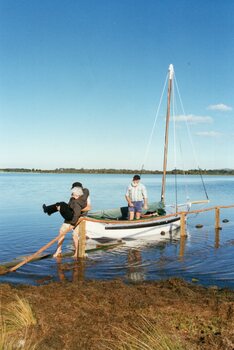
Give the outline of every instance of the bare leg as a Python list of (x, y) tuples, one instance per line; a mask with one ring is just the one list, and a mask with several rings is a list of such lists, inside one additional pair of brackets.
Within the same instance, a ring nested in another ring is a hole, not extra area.
[(136, 213), (136, 219), (139, 220), (141, 216), (141, 213), (137, 212)]
[(79, 233), (80, 233), (79, 229), (79, 225), (78, 225), (74, 228), (73, 233), (73, 239), (75, 251), (73, 257), (73, 258), (77, 259), (78, 257), (79, 240)]
[(73, 257), (76, 258), (78, 257), (78, 253), (79, 241), (79, 236), (77, 232), (74, 232), (73, 235), (73, 239), (75, 251)]
[(61, 237), (62, 238), (59, 238), (56, 252), (53, 255), (54, 259), (55, 258), (62, 253), (62, 246), (66, 233), (67, 233), (74, 227), (68, 224), (64, 223), (61, 227), (59, 233)]
[(64, 234), (58, 241), (57, 249), (55, 253), (53, 255), (54, 258), (58, 256), (59, 255), (61, 255), (62, 251), (62, 246), (65, 236)]
[(129, 214), (129, 220), (133, 220), (134, 218), (134, 212), (130, 211)]

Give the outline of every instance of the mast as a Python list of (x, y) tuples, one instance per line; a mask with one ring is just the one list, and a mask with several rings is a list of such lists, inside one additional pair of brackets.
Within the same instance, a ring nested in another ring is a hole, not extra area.
[(163, 171), (162, 183), (161, 196), (161, 200), (165, 205), (165, 194), (166, 176), (167, 164), (168, 144), (169, 125), (170, 115), (170, 106), (171, 98), (172, 82), (174, 73), (174, 69), (172, 64), (169, 65), (168, 76), (168, 86), (167, 105), (166, 125), (165, 134), (164, 152)]

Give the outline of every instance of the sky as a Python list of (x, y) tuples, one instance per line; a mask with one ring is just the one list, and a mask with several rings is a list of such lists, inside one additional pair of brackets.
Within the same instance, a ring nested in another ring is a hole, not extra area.
[[(174, 85), (179, 87), (179, 96), (173, 95), (173, 115), (170, 124), (168, 167), (189, 169), (198, 167), (205, 169), (234, 168), (234, 24), (234, 0), (229, 0), (46, 0), (0, 0), (0, 168), (27, 168), (44, 169), (67, 168), (118, 168), (141, 169), (162, 170), (166, 101), (166, 91), (162, 100), (162, 107), (157, 110), (170, 63), (174, 65), (176, 79)], [(179, 109), (180, 99), (184, 108)]]

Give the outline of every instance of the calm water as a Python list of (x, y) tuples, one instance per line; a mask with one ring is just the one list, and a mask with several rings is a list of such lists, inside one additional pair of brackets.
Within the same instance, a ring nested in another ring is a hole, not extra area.
[[(188, 225), (188, 237), (183, 243), (178, 239), (179, 235), (175, 236), (173, 240), (157, 241), (133, 247), (121, 246), (108, 251), (101, 251), (90, 253), (87, 260), (82, 263), (74, 263), (71, 258), (65, 258), (59, 263), (54, 259), (47, 259), (27, 264), (14, 273), (0, 277), (0, 282), (36, 284), (57, 280), (102, 279), (109, 279), (120, 278), (127, 282), (132, 281), (157, 280), (175, 276), (204, 285), (215, 285), (234, 289), (234, 209), (222, 209), (221, 214), (221, 223), (222, 229), (219, 234), (215, 233), (214, 226), (214, 212), (189, 216)], [(49, 174), (0, 174), (0, 238), (1, 250), (0, 263), (10, 261), (16, 257), (30, 255), (56, 236), (63, 219), (57, 214), (49, 217), (43, 213), (41, 207), (43, 203), (47, 204), (69, 199), (71, 183), (79, 181), (90, 189), (93, 209), (111, 208), (125, 205), (124, 196), (127, 184), (132, 180), (130, 175), (107, 175), (87, 174), (77, 175), (69, 174), (65, 175)], [(234, 177), (206, 176), (204, 179), (211, 202), (207, 206), (234, 204)], [(192, 200), (206, 199), (199, 176), (192, 176), (185, 178), (179, 175), (177, 183), (179, 193), (178, 200), (184, 202), (187, 196)], [(149, 175), (144, 175), (142, 181), (147, 187), (150, 201), (158, 200), (160, 195), (161, 176)], [(174, 202), (174, 177), (168, 176), (166, 202)], [(72, 243), (71, 234), (68, 234), (63, 247), (65, 251), (71, 249)], [(198, 206), (193, 206), (194, 209), (204, 208), (205, 204)], [(54, 252), (56, 246), (52, 246), (47, 252)], [(202, 224), (203, 228), (197, 229), (195, 224)], [(229, 223), (222, 223), (222, 219), (228, 219)]]

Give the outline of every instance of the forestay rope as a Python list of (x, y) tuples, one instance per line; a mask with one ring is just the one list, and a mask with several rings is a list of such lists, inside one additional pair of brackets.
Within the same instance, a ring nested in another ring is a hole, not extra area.
[[(180, 137), (176, 138), (176, 120), (175, 116), (177, 115), (178, 107), (176, 103), (175, 94), (175, 90), (174, 88), (173, 95), (173, 112), (174, 132), (174, 151), (175, 171), (175, 180), (176, 196), (177, 194), (177, 151), (176, 147), (178, 141), (181, 160), (182, 162), (182, 168), (184, 180), (184, 184), (186, 197), (187, 202), (189, 202), (188, 179), (185, 175), (185, 166), (183, 154), (182, 149), (181, 139), (179, 138)], [(176, 79), (175, 72), (174, 73), (174, 80)], [(177, 91), (177, 92), (179, 96), (178, 88)], [(177, 202), (177, 196), (176, 198), (176, 204)]]
[(167, 73), (166, 77), (162, 92), (159, 103), (156, 113), (152, 129), (151, 130), (150, 136), (148, 141), (145, 154), (143, 160), (143, 165), (142, 163), (140, 174), (142, 174), (144, 168), (145, 162), (148, 156), (149, 150), (151, 145), (154, 132), (155, 128), (159, 113), (162, 101), (166, 86), (168, 78), (168, 74)]
[[(194, 145), (190, 130), (188, 123), (188, 121), (185, 117), (185, 121), (188, 134), (192, 148), (194, 158), (197, 165), (197, 166), (201, 180), (206, 197), (207, 200), (209, 200), (208, 194), (206, 189), (205, 185), (201, 171), (201, 169), (199, 165), (197, 156)], [(175, 83), (179, 98), (182, 110), (184, 116), (186, 115), (185, 112), (183, 104), (180, 93), (177, 82), (176, 77), (174, 77), (174, 79)]]
[[(154, 133), (160, 110), (168, 79), (168, 73), (167, 73), (164, 84), (160, 99), (156, 113), (153, 125), (151, 130), (143, 160), (143, 163), (140, 169), (140, 174), (142, 175), (144, 168), (146, 160), (148, 156)], [(175, 193), (176, 209), (178, 204), (178, 196), (177, 191), (178, 193), (177, 178), (177, 164), (176, 133), (176, 129), (175, 106), (176, 103), (175, 98), (175, 90), (173, 87), (172, 92), (172, 113), (174, 124), (174, 154), (175, 186)], [(190, 130), (187, 119), (185, 117), (186, 126), (191, 146), (194, 159), (197, 165), (197, 169), (198, 169), (206, 199), (209, 200), (208, 194), (205, 185), (199, 164), (198, 165), (198, 160)], [(186, 115), (177, 82), (176, 77), (174, 72), (173, 86), (175, 85), (179, 99), (183, 115)], [(180, 139), (179, 140), (180, 151), (181, 155), (183, 164), (182, 165), (184, 178), (185, 177), (184, 162), (181, 144)], [(187, 178), (185, 180), (185, 189), (187, 201), (189, 200)]]

